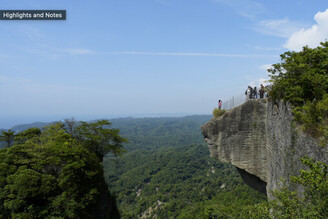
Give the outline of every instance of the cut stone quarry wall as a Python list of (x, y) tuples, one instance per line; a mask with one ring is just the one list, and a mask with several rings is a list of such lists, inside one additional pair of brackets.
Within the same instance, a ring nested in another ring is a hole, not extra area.
[(327, 163), (328, 159), (328, 151), (327, 147), (321, 147), (316, 140), (299, 131), (299, 128), (292, 124), (293, 118), (290, 105), (285, 102), (272, 103), (266, 99), (261, 100), (251, 100), (227, 112), (219, 118), (214, 118), (202, 127), (202, 132), (211, 152), (211, 156), (236, 166), (244, 181), (253, 188), (265, 194), (277, 188), (282, 179), (289, 179), (289, 176), (299, 174), (299, 170), (304, 168), (299, 159), (305, 155)]

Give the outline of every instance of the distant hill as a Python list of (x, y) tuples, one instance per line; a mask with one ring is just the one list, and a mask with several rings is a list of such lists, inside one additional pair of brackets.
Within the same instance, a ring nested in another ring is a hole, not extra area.
[[(188, 129), (188, 126), (190, 126), (190, 122), (194, 123), (194, 125), (198, 125), (199, 127), (211, 118), (211, 115), (194, 115), (192, 116), (176, 117), (140, 118), (135, 118), (131, 117), (111, 119), (108, 121), (112, 122), (112, 127), (120, 129), (122, 136), (129, 137), (125, 135), (137, 134), (140, 136), (149, 136), (156, 135), (156, 136), (160, 133), (166, 138), (172, 135), (176, 135), (181, 134), (185, 137), (191, 134), (195, 134), (195, 129)], [(30, 128), (42, 128), (54, 122), (35, 122), (28, 124), (20, 124), (12, 127), (11, 129), (18, 133)], [(181, 130), (188, 130), (188, 132), (181, 133)], [(0, 142), (0, 148), (4, 147), (3, 146), (3, 142)], [(0, 133), (3, 131), (7, 131), (7, 129), (0, 129)], [(153, 127), (162, 127), (157, 129), (153, 129)], [(197, 132), (201, 129), (197, 130)], [(162, 128), (165, 127), (165, 129)]]
[(52, 123), (40, 122), (33, 122), (35, 123), (27, 124), (23, 124), (14, 126), (10, 129), (14, 130), (17, 134), (18, 133), (30, 128), (40, 128), (40, 129), (51, 124)]
[[(126, 125), (137, 125), (139, 126), (141, 124), (145, 125), (147, 124), (151, 125), (156, 124), (167, 124), (167, 122), (172, 122), (172, 124), (175, 122), (186, 121), (184, 122), (189, 122), (191, 121), (199, 123), (203, 123), (209, 120), (213, 116), (209, 115), (191, 115), (193, 116), (175, 117), (155, 117), (135, 118), (131, 117), (121, 118), (110, 119), (108, 120), (112, 123), (115, 128), (122, 128), (122, 127), (126, 128)], [(10, 128), (16, 132), (20, 132), (30, 128), (35, 128), (33, 127), (42, 128), (54, 122), (35, 122), (33, 123), (16, 125)], [(0, 129), (0, 133), (2, 131), (7, 131), (7, 129)], [(92, 120), (90, 121), (94, 121), (96, 120)]]
[[(39, 122), (34, 122), (36, 123), (26, 124), (22, 124), (14, 126), (11, 129), (17, 133), (18, 133), (30, 128), (40, 128), (40, 129), (50, 124), (51, 123)], [(2, 148), (3, 147), (5, 143), (4, 142), (0, 142), (0, 148)], [(0, 134), (3, 131), (7, 131), (7, 129), (0, 129)]]
[(125, 148), (130, 151), (141, 148), (149, 150), (150, 149), (157, 149), (166, 146), (177, 146), (184, 142), (184, 145), (193, 144), (204, 144), (203, 137), (201, 133), (200, 127), (211, 119), (212, 115), (192, 115), (194, 116), (176, 117), (143, 118), (123, 118), (110, 120), (112, 123), (112, 127), (120, 129), (120, 134), (125, 138), (129, 139), (129, 144), (125, 145)]
[[(33, 122), (35, 123), (25, 124), (21, 124), (13, 126), (11, 129), (17, 133), (18, 133), (30, 128), (42, 128), (52, 123), (42, 122)], [(0, 132), (9, 130), (7, 129), (0, 129)]]

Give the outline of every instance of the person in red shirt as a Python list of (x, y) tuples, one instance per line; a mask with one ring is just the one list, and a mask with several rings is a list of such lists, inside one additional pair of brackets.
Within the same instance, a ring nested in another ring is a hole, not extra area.
[(219, 99), (218, 104), (219, 109), (221, 109), (222, 105), (222, 101), (220, 100)]

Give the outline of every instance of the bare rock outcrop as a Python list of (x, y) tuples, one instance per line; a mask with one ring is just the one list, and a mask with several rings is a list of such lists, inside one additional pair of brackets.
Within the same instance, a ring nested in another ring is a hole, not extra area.
[(299, 159), (306, 155), (320, 161), (328, 162), (328, 148), (319, 146), (317, 140), (303, 133), (293, 123), (293, 118), (290, 105), (285, 102), (273, 103), (265, 99), (260, 100), (251, 100), (227, 112), (220, 117), (212, 119), (202, 127), (202, 133), (209, 147), (212, 156), (224, 162), (228, 162), (237, 167), (237, 169), (246, 183), (253, 188), (265, 194), (277, 188), (282, 179), (287, 179), (292, 175), (299, 175), (299, 170), (304, 168)]

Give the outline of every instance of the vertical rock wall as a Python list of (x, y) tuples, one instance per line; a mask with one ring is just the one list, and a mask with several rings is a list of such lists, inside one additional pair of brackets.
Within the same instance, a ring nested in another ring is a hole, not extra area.
[(202, 132), (209, 147), (212, 156), (224, 162), (228, 162), (237, 167), (245, 182), (252, 187), (263, 193), (277, 188), (281, 178), (288, 179), (290, 175), (298, 175), (300, 169), (304, 168), (300, 162), (300, 157), (307, 155), (321, 161), (327, 162), (328, 158), (327, 154), (328, 150), (318, 145), (316, 140), (304, 134), (292, 125), (293, 117), (291, 113), (291, 108), (288, 103), (280, 102), (274, 104), (265, 99), (261, 100), (251, 100), (227, 112), (222, 116), (218, 118), (214, 118), (202, 127)]
[[(271, 190), (277, 189), (280, 178), (285, 179), (289, 179), (289, 176), (294, 176), (299, 175), (300, 169), (305, 169), (304, 165), (300, 161), (300, 157), (308, 156), (322, 162), (328, 162), (328, 147), (319, 146), (318, 141), (304, 133), (301, 130), (293, 121), (293, 117), (291, 111), (291, 106), (287, 103), (282, 101), (274, 104), (270, 102), (267, 107), (267, 137), (266, 146), (268, 155), (268, 189)], [(300, 190), (302, 188), (296, 188)]]

